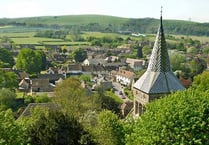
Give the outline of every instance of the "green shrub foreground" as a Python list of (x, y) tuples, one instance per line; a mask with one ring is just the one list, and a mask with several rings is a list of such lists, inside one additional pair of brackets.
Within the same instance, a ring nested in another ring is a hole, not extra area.
[(185, 91), (181, 92), (174, 93), (168, 96), (153, 102), (148, 105), (147, 106), (145, 114), (140, 117), (136, 122), (136, 123), (133, 127), (133, 132), (129, 135), (127, 135), (127, 145), (147, 145), (154, 144), (158, 145), (160, 144), (167, 145), (165, 144), (172, 145), (183, 144), (187, 145), (191, 144), (202, 145), (209, 144), (209, 91), (204, 91), (206, 92), (195, 90), (190, 89)]

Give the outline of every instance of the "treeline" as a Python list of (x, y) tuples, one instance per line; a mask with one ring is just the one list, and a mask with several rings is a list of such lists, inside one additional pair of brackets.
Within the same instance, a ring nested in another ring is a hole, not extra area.
[[(151, 18), (135, 19), (128, 19), (122, 18), (124, 19), (118, 19), (118, 17), (114, 17), (104, 16), (102, 17), (107, 21), (99, 21), (100, 17), (96, 16), (92, 16), (91, 15), (91, 20), (86, 19), (84, 20), (79, 20), (78, 23), (74, 17), (72, 20), (70, 15), (68, 19), (66, 17), (60, 16), (59, 17), (60, 21), (58, 21), (53, 17), (42, 17), (32, 18), (10, 19), (0, 19), (0, 25), (3, 26), (7, 25), (20, 26), (36, 28), (57, 29), (66, 29), (70, 30), (74, 28), (75, 26), (81, 30), (82, 31), (90, 31), (109, 32), (130, 31), (128, 32), (150, 33), (156, 33), (158, 25), (159, 25), (159, 21), (160, 20)], [(188, 21), (176, 20), (164, 20), (164, 28), (166, 32), (166, 33), (175, 34), (190, 35), (205, 36), (209, 36), (209, 23), (200, 23)], [(96, 22), (91, 21), (92, 17), (96, 17), (94, 18), (99, 20)], [(85, 18), (88, 17), (87, 15)]]
[(56, 31), (51, 30), (48, 30), (44, 31), (40, 31), (35, 34), (34, 37), (43, 37), (50, 38), (61, 39), (65, 39), (68, 33), (68, 31), (64, 31), (60, 30)]
[[(126, 145), (148, 145), (157, 144), (161, 145), (168, 144), (188, 144), (207, 145), (209, 141), (209, 104), (209, 94), (208, 90), (209, 86), (209, 72), (203, 72), (203, 73), (195, 77), (193, 84), (189, 89), (170, 94), (160, 99), (154, 101), (146, 105), (146, 112), (138, 118), (133, 119), (131, 114), (124, 119), (121, 119), (118, 115), (118, 104), (105, 94), (103, 88), (97, 88), (95, 94), (88, 93), (88, 91), (81, 87), (81, 82), (77, 79), (73, 78), (69, 78), (65, 80), (55, 88), (55, 97), (39, 96), (25, 96), (21, 103), (17, 104), (17, 96), (13, 91), (0, 87), (0, 124), (1, 128), (0, 133), (0, 138), (1, 144), (5, 144), (14, 145), (18, 144), (39, 145), (46, 145), (50, 144), (55, 145)], [(24, 113), (17, 119), (16, 118), (20, 112), (28, 104), (33, 102), (40, 103), (47, 103), (52, 106), (50, 108), (38, 106), (30, 110), (28, 115)], [(3, 80), (0, 84), (4, 83)]]

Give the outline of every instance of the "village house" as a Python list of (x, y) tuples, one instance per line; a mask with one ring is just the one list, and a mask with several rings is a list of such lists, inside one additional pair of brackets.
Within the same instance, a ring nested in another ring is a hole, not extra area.
[(44, 78), (46, 79), (41, 78), (43, 79), (32, 79), (31, 82), (32, 83), (31, 86), (31, 91), (34, 92), (52, 92), (55, 86), (55, 85), (49, 82), (49, 79)]
[(88, 65), (86, 66), (82, 66), (82, 70), (83, 74), (95, 75), (102, 74), (103, 74), (103, 75), (107, 73), (105, 69), (102, 65)]
[(63, 74), (40, 74), (37, 78), (33, 78), (31, 79), (28, 77), (23, 78), (20, 82), (19, 85), (19, 90), (23, 92), (27, 93), (31, 95), (34, 93), (32, 92), (52, 92), (56, 85), (57, 84), (66, 78), (65, 77)]
[(83, 65), (87, 66), (92, 65), (102, 65), (106, 63), (107, 63), (105, 59), (86, 59), (83, 61)]
[(116, 75), (116, 82), (118, 82), (123, 85), (127, 86), (131, 86), (132, 83), (135, 77), (135, 74), (133, 72), (125, 70), (119, 70)]
[(69, 64), (67, 67), (67, 75), (81, 75), (83, 73), (82, 70), (83, 72), (81, 64), (75, 63), (77, 64)]
[(106, 71), (111, 72), (113, 70), (118, 70), (122, 67), (128, 66), (126, 65), (128, 64), (121, 62), (114, 62), (110, 63), (107, 63), (103, 65)]
[(117, 56), (110, 56), (108, 57), (107, 58), (106, 56), (105, 61), (109, 63), (114, 62), (115, 62), (119, 61), (119, 57)]
[(146, 64), (146, 61), (145, 60), (141, 60), (137, 59), (128, 58), (127, 57), (126, 62), (130, 68), (132, 68), (134, 71), (143, 70), (141, 69), (145, 68)]

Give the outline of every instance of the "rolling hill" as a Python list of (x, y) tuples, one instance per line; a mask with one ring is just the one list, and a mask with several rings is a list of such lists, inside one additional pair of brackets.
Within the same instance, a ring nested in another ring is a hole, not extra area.
[[(78, 29), (82, 31), (91, 31), (112, 32), (125, 31), (145, 33), (156, 33), (159, 23), (159, 19), (147, 18), (136, 19), (130, 18), (124, 18), (111, 16), (101, 15), (67, 15), (65, 16), (46, 16), (40, 17), (20, 18), (10, 19), (6, 18), (0, 19), (0, 26), (13, 26), (13, 27), (6, 27), (5, 30), (11, 31), (12, 28), (16, 31), (19, 27), (19, 31), (23, 30), (34, 31), (44, 29)], [(167, 34), (177, 34), (190, 35), (205, 36), (209, 36), (209, 23), (200, 23), (188, 21), (176, 20), (164, 20), (164, 28)]]

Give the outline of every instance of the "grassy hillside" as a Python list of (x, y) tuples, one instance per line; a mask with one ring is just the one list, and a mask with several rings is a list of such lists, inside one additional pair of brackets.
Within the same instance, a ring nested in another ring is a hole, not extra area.
[[(76, 28), (82, 31), (91, 31), (110, 32), (127, 31), (145, 33), (156, 33), (159, 24), (159, 20), (150, 18), (138, 19), (123, 18), (119, 17), (100, 15), (69, 15), (67, 16), (51, 16), (37, 17), (25, 18), (9, 19), (3, 18), (5, 19), (0, 19), (0, 26), (11, 26), (9, 27), (0, 27), (0, 32), (19, 32), (26, 31), (24, 32), (31, 31), (39, 31), (43, 29), (66, 29), (71, 30)], [(173, 34), (192, 35), (205, 36), (209, 36), (209, 23), (200, 23), (187, 21), (177, 20), (164, 20), (164, 28), (167, 34)]]
[(98, 23), (106, 25), (109, 24), (115, 24), (124, 23), (128, 21), (130, 19), (117, 17), (112, 16), (98, 15), (67, 15), (65, 16), (52, 16), (34, 17), (26, 18), (8, 19), (0, 19), (0, 23), (10, 23), (15, 22), (19, 23), (36, 24), (42, 24), (51, 25), (55, 24), (60, 25), (85, 25), (91, 23)]

